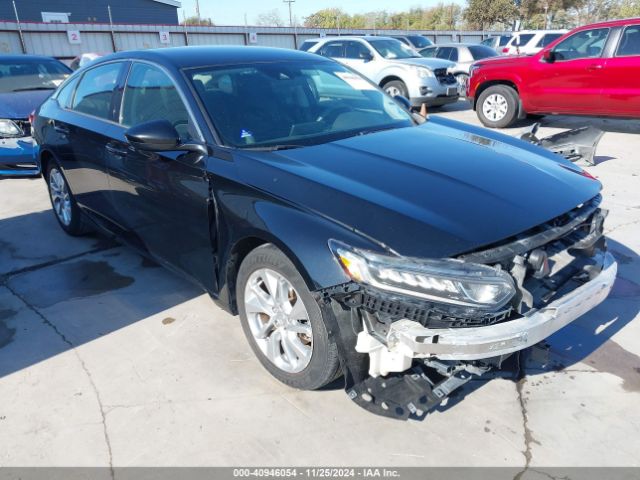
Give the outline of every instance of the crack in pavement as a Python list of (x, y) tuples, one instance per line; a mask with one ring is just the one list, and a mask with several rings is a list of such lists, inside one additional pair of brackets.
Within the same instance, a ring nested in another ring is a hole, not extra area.
[(6, 278), (0, 278), (0, 286), (4, 287), (13, 295), (21, 301), (26, 307), (37, 315), (43, 322), (47, 326), (65, 343), (71, 348), (88, 378), (96, 398), (102, 419), (102, 424), (104, 437), (108, 453), (108, 457), (110, 474), (111, 479), (115, 480), (115, 474), (113, 464), (113, 457), (111, 444), (106, 423), (106, 414), (99, 391), (87, 366), (82, 358), (79, 354), (74, 344), (41, 312), (10, 286)]
[(526, 381), (526, 374), (522, 352), (518, 352), (517, 357), (518, 367), (518, 371), (516, 383), (516, 387), (522, 415), (524, 435), (524, 446), (523, 455), (525, 459), (525, 464), (523, 469), (515, 475), (514, 480), (521, 480), (523, 476), (530, 468), (532, 457), (532, 444), (535, 443), (539, 444), (539, 442), (534, 438), (531, 430), (529, 427), (529, 421), (526, 400), (524, 397), (524, 385)]
[(640, 220), (637, 220), (629, 222), (623, 223), (609, 229), (605, 230), (604, 234), (607, 235), (621, 228), (634, 225), (640, 223)]

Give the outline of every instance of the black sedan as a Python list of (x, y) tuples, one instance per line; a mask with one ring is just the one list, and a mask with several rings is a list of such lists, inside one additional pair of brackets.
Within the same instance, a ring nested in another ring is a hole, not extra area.
[(303, 52), (247, 47), (189, 48), (119, 53), (99, 60), (70, 77), (38, 111), (33, 130), (56, 218), (64, 231), (76, 236), (94, 229), (104, 230), (200, 285), (226, 310), (239, 315), (248, 340), (264, 367), (279, 380), (295, 388), (317, 389), (343, 374), (350, 398), (371, 411), (396, 418), (421, 417), (461, 384), (496, 367), (510, 354), (537, 343), (604, 300), (612, 286), (617, 269), (603, 238), (600, 183), (581, 169), (553, 153), (494, 132), (443, 119), (426, 119), (406, 111), (402, 99), (391, 99), (375, 85), (336, 62)]

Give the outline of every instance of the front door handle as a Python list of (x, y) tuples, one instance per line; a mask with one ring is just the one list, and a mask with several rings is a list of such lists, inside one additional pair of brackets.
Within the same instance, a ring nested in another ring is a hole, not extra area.
[(105, 146), (106, 151), (110, 154), (119, 157), (126, 157), (128, 153), (127, 149), (120, 148), (110, 143)]
[(596, 71), (604, 69), (602, 64), (592, 64), (587, 67), (588, 72), (589, 71)]

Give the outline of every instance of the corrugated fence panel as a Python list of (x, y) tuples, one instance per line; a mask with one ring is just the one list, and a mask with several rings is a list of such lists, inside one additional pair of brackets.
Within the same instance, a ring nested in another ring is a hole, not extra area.
[(28, 53), (33, 54), (61, 57), (74, 57), (82, 53), (90, 52), (109, 53), (113, 52), (112, 43), (109, 33), (95, 32), (85, 32), (81, 33), (81, 44), (70, 44), (66, 33), (58, 32), (49, 32), (45, 33), (31, 32), (24, 32), (25, 45)]
[(18, 54), (22, 53), (22, 48), (20, 42), (19, 34), (16, 32), (12, 32), (2, 31), (0, 34), (0, 52), (7, 54)]
[(469, 35), (463, 34), (460, 36), (462, 42), (475, 43), (479, 43), (483, 40), (483, 36), (481, 35)]
[(159, 48), (173, 46), (185, 45), (184, 37), (182, 34), (170, 33), (170, 44), (164, 44), (160, 43), (160, 37), (159, 33), (139, 32), (124, 33), (122, 32), (115, 33), (117, 51)]
[(259, 33), (257, 37), (258, 43), (256, 44), (264, 46), (295, 49), (295, 40), (293, 35), (279, 34), (280, 35), (270, 34), (265, 34)]
[(219, 34), (197, 33), (189, 33), (189, 45), (245, 45), (245, 36), (241, 34)]

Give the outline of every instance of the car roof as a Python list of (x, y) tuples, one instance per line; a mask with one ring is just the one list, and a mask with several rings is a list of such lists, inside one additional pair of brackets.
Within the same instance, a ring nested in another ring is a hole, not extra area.
[(59, 61), (53, 57), (46, 56), (34, 55), (17, 54), (15, 55), (0, 55), (0, 61), (4, 61), (23, 60), (28, 62), (30, 61), (34, 62), (43, 61), (52, 61), (50, 60)]
[[(348, 36), (340, 36), (326, 37), (320, 40), (326, 41), (330, 40), (334, 41), (335, 40), (368, 40), (366, 41), (383, 39), (386, 40), (390, 39), (393, 40), (398, 40), (392, 36), (363, 35), (362, 36), (354, 35)], [(404, 37), (404, 35), (399, 35), (395, 37)]]
[(514, 36), (520, 34), (554, 34), (565, 33), (569, 31), (565, 29), (559, 29), (557, 30), (524, 30), (516, 32), (513, 33)]
[(606, 21), (585, 25), (580, 27), (574, 30), (579, 30), (590, 29), (594, 27), (612, 27), (629, 25), (634, 24), (640, 24), (640, 17), (633, 17), (635, 18), (619, 19)]
[(187, 47), (177, 47), (121, 52), (100, 58), (93, 66), (116, 59), (132, 59), (145, 60), (173, 66), (179, 69), (215, 65), (224, 65), (263, 62), (312, 60), (316, 62), (321, 61), (332, 61), (317, 55), (291, 49), (244, 46), (191, 46)]
[(477, 43), (471, 42), (462, 42), (458, 43), (452, 42), (448, 42), (450, 43), (442, 43), (431, 45), (423, 48), (446, 47), (461, 47), (480, 46), (484, 46)]

